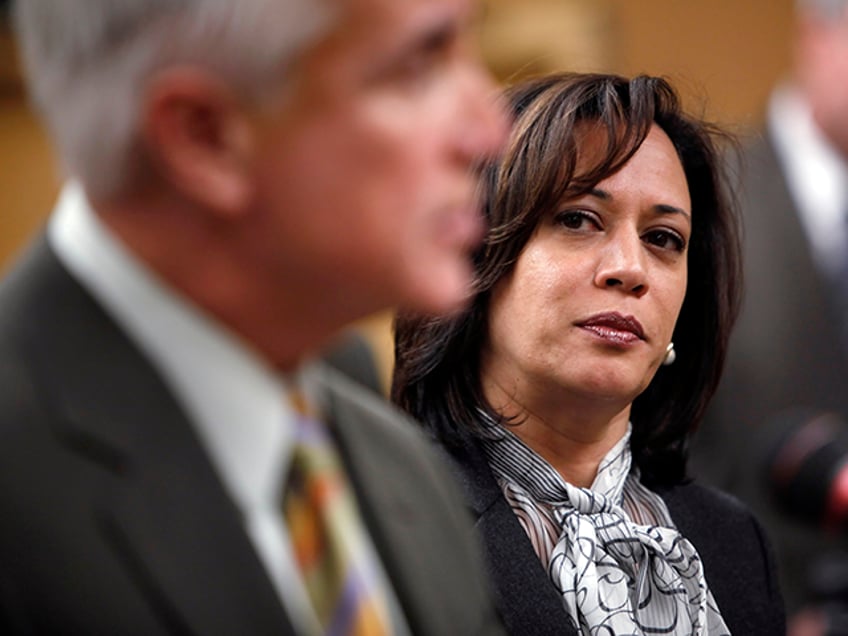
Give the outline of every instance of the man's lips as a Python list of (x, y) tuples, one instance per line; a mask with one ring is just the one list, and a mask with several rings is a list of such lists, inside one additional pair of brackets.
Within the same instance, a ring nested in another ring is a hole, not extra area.
[(592, 332), (602, 338), (622, 343), (645, 339), (643, 328), (637, 319), (632, 316), (625, 316), (615, 312), (598, 314), (578, 323), (577, 326)]

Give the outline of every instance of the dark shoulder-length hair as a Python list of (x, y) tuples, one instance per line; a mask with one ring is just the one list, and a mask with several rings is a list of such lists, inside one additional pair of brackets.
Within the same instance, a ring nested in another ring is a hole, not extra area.
[[(629, 80), (618, 76), (597, 74), (556, 74), (518, 84), (506, 92), (514, 119), (511, 135), (501, 158), (485, 168), (483, 183), (484, 214), (490, 227), (484, 242), (474, 255), (475, 289), (469, 307), (458, 315), (439, 318), (399, 314), (395, 322), (395, 365), (391, 398), (434, 432), (445, 445), (457, 444), (479, 431), (480, 411), (496, 421), (504, 421), (484, 397), (480, 375), (480, 354), (487, 332), (490, 295), (494, 286), (509, 273), (542, 218), (568, 197), (581, 195), (624, 166), (640, 146), (654, 123), (664, 130), (675, 147), (684, 168), (692, 203), (692, 230), (688, 255), (688, 286), (673, 336), (677, 359), (673, 366), (660, 368), (649, 386), (633, 403), (631, 414), (633, 458), (649, 482), (674, 483), (685, 477), (687, 438), (698, 424), (718, 384), (732, 325), (738, 312), (741, 279), (738, 219), (719, 159), (719, 140), (728, 139), (718, 128), (683, 113), (676, 91), (662, 78), (639, 76)], [(577, 169), (588, 126), (603, 133), (591, 137), (606, 139), (605, 152), (593, 151), (589, 156), (598, 157), (594, 164)]]

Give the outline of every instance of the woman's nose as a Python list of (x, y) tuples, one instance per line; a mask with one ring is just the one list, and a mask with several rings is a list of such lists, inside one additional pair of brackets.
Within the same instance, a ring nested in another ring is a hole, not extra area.
[(644, 260), (645, 256), (643, 243), (636, 232), (618, 232), (605, 246), (596, 272), (595, 283), (599, 287), (620, 289), (624, 292), (640, 296), (644, 295), (648, 290), (647, 272)]

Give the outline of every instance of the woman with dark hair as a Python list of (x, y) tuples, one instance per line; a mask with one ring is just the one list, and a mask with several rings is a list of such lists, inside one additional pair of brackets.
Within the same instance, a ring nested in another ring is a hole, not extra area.
[(396, 361), (392, 398), (429, 428), (453, 460), (474, 513), (503, 617), (512, 634), (726, 634), (776, 636), (785, 632), (783, 608), (769, 548), (758, 523), (737, 501), (686, 479), (686, 444), (717, 385), (739, 300), (740, 258), (738, 222), (718, 164), (718, 130), (683, 113), (676, 92), (663, 79), (640, 76), (630, 81), (611, 75), (565, 74), (528, 81), (507, 91), (515, 122), (503, 157), (486, 168), (484, 194), (489, 233), (475, 256), (476, 285), (471, 303), (462, 314), (439, 318), (403, 315), (396, 322)]

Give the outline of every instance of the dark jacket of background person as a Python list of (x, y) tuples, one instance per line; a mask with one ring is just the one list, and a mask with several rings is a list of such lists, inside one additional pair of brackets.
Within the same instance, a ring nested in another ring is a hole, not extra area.
[[(743, 498), (757, 513), (774, 539), (786, 601), (793, 610), (810, 599), (810, 585), (817, 559), (845, 546), (838, 529), (828, 532), (819, 511), (805, 518), (795, 498), (786, 508), (778, 499), (770, 465), (790, 430), (825, 412), (848, 413), (848, 359), (840, 342), (842, 334), (830, 284), (815, 265), (768, 134), (752, 142), (744, 154), (742, 200), (744, 205), (746, 230), (746, 302), (733, 338), (725, 376), (702, 429), (698, 433), (692, 448), (692, 470), (698, 476)], [(822, 482), (807, 495), (818, 499), (820, 490), (826, 490), (828, 477), (822, 474)]]
[(825, 2), (799, 1), (796, 28), (794, 77), (773, 90), (767, 113), (767, 125), (747, 140), (742, 156), (729, 158), (739, 184), (744, 226), (745, 301), (729, 350), (727, 369), (706, 420), (692, 442), (692, 473), (739, 496), (754, 509), (774, 541), (788, 610), (793, 613), (806, 604), (834, 602), (844, 615), (848, 603), (845, 500), (837, 503), (836, 518), (827, 519), (834, 482), (848, 452), (848, 308), (845, 260), (848, 244), (828, 250), (821, 247), (822, 230), (811, 233), (811, 223), (824, 217), (838, 239), (848, 224), (848, 95), (848, 2)]

